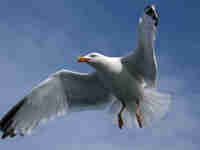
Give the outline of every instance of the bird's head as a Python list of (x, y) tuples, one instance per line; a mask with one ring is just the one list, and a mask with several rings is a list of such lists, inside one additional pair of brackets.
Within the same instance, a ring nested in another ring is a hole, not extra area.
[(103, 64), (105, 60), (106, 56), (105, 56), (101, 54), (97, 53), (92, 52), (94, 53), (90, 53), (84, 56), (81, 56), (77, 58), (77, 62), (85, 62), (93, 66), (97, 66)]
[(157, 14), (155, 5), (151, 4), (147, 6), (144, 10), (144, 14), (142, 18), (141, 17), (140, 22), (143, 22), (154, 26), (157, 27), (158, 23), (158, 14)]

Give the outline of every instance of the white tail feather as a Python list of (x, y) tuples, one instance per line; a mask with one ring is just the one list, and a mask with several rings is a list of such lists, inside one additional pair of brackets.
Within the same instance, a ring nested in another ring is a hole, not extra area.
[(146, 127), (152, 124), (153, 121), (159, 120), (168, 112), (170, 101), (170, 95), (158, 92), (156, 89), (145, 88), (144, 91), (144, 96), (142, 100), (140, 102), (140, 110), (142, 122), (144, 127)]

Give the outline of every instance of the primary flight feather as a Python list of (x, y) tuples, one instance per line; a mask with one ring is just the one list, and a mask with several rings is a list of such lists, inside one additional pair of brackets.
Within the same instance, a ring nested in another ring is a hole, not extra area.
[(67, 70), (62, 70), (57, 72), (31, 90), (24, 98), (2, 117), (0, 124), (0, 129), (3, 133), (2, 138), (13, 137), (19, 134), (22, 136), (29, 133), (41, 122), (66, 113), (77, 111), (103, 109), (110, 105), (110, 113), (116, 116), (119, 128), (122, 128), (124, 124), (131, 127), (136, 126), (141, 128), (150, 125), (152, 121), (160, 119), (167, 111), (170, 100), (168, 95), (158, 92), (155, 87), (157, 68), (154, 47), (155, 34), (158, 21), (158, 16), (154, 5), (149, 5), (144, 9), (144, 13), (139, 20), (137, 31), (138, 37), (136, 50), (128, 56), (120, 57), (108, 57), (94, 52), (82, 57), (78, 57), (77, 61), (87, 63), (96, 69), (96, 72), (86, 74), (74, 72)]

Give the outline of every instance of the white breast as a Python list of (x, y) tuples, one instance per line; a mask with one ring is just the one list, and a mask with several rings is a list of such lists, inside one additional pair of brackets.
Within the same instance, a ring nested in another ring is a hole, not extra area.
[(139, 97), (138, 96), (141, 92), (140, 88), (140, 84), (138, 80), (131, 75), (127, 70), (121, 63), (119, 59), (112, 58), (109, 64), (105, 70), (100, 76), (104, 78), (102, 80), (106, 86), (107, 87), (120, 99), (123, 100), (131, 99), (135, 99), (135, 97)]

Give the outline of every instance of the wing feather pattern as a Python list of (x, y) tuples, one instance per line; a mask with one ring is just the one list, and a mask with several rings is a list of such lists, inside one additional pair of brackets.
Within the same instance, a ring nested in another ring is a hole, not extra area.
[(137, 46), (136, 50), (129, 55), (121, 58), (122, 63), (126, 66), (127, 70), (135, 77), (146, 84), (146, 86), (150, 87), (154, 87), (155, 86), (157, 71), (157, 64), (155, 54), (155, 46), (154, 48), (155, 35), (156, 29), (152, 27), (147, 23), (140, 20), (140, 21), (137, 28), (138, 38), (137, 42)]
[(3, 133), (2, 138), (5, 138), (9, 136), (12, 137), (16, 136), (17, 134), (24, 135), (30, 133), (32, 129), (36, 127), (40, 122), (51, 119), (57, 116), (67, 113), (76, 111), (103, 109), (112, 101), (112, 95), (104, 88), (102, 84), (98, 79), (96, 73), (90, 74), (82, 74), (73, 72), (66, 70), (61, 70), (51, 76), (36, 87), (17, 104), (13, 107), (11, 109), (8, 113), (4, 115), (0, 122), (0, 129)]

